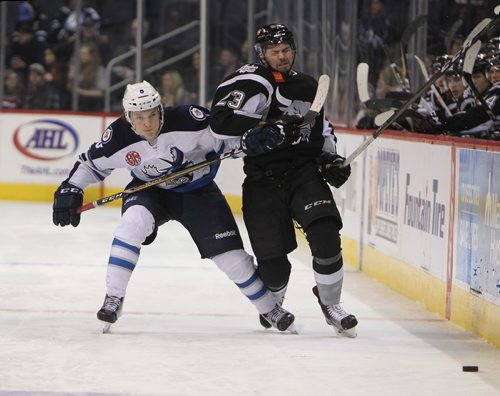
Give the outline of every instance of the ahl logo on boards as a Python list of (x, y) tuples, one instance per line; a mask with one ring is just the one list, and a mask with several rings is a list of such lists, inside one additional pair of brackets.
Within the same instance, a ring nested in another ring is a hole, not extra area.
[(16, 148), (24, 155), (33, 159), (49, 161), (54, 160), (58, 160), (72, 155), (77, 149), (79, 145), (79, 139), (75, 130), (69, 125), (57, 120), (45, 119), (39, 119), (21, 125), (14, 131), (13, 142)]

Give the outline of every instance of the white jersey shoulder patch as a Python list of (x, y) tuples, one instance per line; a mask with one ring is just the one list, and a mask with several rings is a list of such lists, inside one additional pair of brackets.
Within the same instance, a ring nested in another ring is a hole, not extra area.
[(102, 135), (101, 140), (104, 143), (106, 143), (111, 140), (112, 134), (112, 128), (110, 125), (104, 132)]

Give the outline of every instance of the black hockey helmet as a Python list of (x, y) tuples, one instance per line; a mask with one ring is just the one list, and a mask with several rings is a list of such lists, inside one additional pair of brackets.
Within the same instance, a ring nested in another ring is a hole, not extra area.
[(487, 56), (485, 53), (481, 53), (479, 54), (478, 54), (473, 67), (472, 73), (481, 73), (486, 74), (490, 67), (490, 65), (488, 61)]
[(448, 61), (453, 57), (450, 55), (447, 54), (439, 56), (436, 57), (431, 65), (431, 72), (434, 73), (435, 73), (441, 69), (447, 61)]
[(496, 37), (491, 39), (484, 44), (484, 48), (483, 52), (487, 54), (489, 58), (490, 57), (500, 54), (500, 37)]
[(461, 60), (458, 60), (450, 67), (445, 71), (445, 75), (448, 77), (460, 77), (462, 76), (463, 66), (463, 59), (459, 59)]
[(269, 24), (261, 27), (257, 30), (256, 37), (256, 44), (253, 46), (260, 60), (264, 60), (265, 50), (268, 45), (279, 44), (286, 43), (284, 44), (289, 44), (292, 50), (295, 51), (296, 49), (293, 33), (284, 25), (280, 24)]

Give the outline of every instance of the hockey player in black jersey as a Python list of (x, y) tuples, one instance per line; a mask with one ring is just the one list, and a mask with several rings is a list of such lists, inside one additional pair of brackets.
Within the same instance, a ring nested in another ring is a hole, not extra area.
[[(225, 198), (213, 180), (218, 169), (218, 165), (206, 167), (174, 180), (130, 194), (123, 199), (121, 220), (115, 231), (108, 263), (106, 293), (104, 304), (97, 314), (98, 318), (106, 323), (104, 331), (109, 330), (110, 324), (116, 321), (122, 310), (126, 289), (139, 258), (141, 246), (151, 244), (157, 235), (158, 227), (171, 220), (177, 220), (187, 229), (197, 246), (202, 258), (210, 258), (240, 289), (243, 294), (253, 303), (269, 325), (277, 328), (281, 331), (293, 330), (294, 316), (277, 304), (275, 297), (265, 286), (256, 271), (252, 257), (245, 252), (238, 228)], [(69, 176), (54, 193), (53, 220), (55, 225), (76, 227), (80, 221), (80, 215), (77, 211), (83, 200), (83, 191), (89, 184), (103, 180), (116, 168), (128, 168), (133, 177), (127, 188), (177, 171), (219, 154), (230, 147), (230, 141), (223, 142), (212, 135), (209, 128), (209, 113), (206, 108), (194, 106), (163, 107), (159, 94), (147, 81), (128, 85), (123, 98), (124, 116), (116, 120), (107, 128), (99, 142), (93, 144), (86, 153), (81, 154)]]
[[(444, 125), (439, 125), (436, 129), (448, 131), (453, 135), (469, 137), (475, 137), (491, 139), (500, 139), (500, 131), (497, 130), (496, 125), (499, 122), (494, 122), (483, 104), (477, 104), (475, 107), (469, 108), (465, 111), (454, 115), (445, 120)], [(500, 120), (500, 54), (496, 54), (487, 59), (481, 54), (476, 60), (472, 76), (473, 82), (489, 108), (491, 114), (498, 120)]]
[[(339, 231), (342, 227), (342, 220), (327, 182), (338, 188), (347, 180), (350, 174), (350, 167), (340, 167), (345, 159), (336, 153), (336, 138), (333, 133), (333, 126), (326, 120), (323, 109), (312, 123), (297, 127), (310, 107), (316, 92), (317, 83), (314, 77), (292, 70), (296, 49), (292, 32), (280, 24), (263, 25), (257, 32), (255, 48), (261, 63), (245, 65), (221, 82), (216, 91), (212, 104), (210, 126), (217, 137), (228, 138), (241, 137), (242, 147), (246, 155), (244, 159), (244, 169), (246, 176), (243, 186), (243, 213), (253, 250), (257, 258), (259, 274), (264, 282), (282, 302), (284, 298), (292, 267), (286, 255), (297, 247), (294, 228), (295, 220), (305, 232), (313, 257), (312, 261), (316, 285), (313, 289), (328, 324), (333, 326), (340, 332), (352, 337), (356, 335), (356, 317), (344, 311), (340, 304), (343, 275), (343, 264)], [(261, 319), (262, 326), (268, 327), (267, 322)]]

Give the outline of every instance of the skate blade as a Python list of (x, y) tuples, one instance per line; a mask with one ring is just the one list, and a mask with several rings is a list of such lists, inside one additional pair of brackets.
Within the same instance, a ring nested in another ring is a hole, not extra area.
[(289, 332), (292, 334), (298, 335), (299, 334), (294, 323), (293, 323), (284, 331)]
[(110, 329), (112, 324), (110, 323), (105, 323), (103, 328), (102, 333), (105, 334), (109, 333)]
[(352, 328), (347, 330), (341, 329), (336, 328), (338, 334), (348, 338), (356, 338), (357, 336), (356, 326)]

